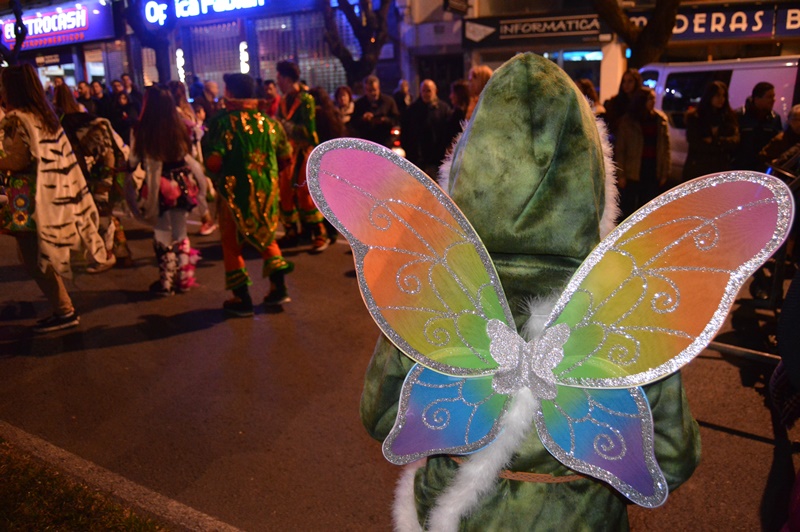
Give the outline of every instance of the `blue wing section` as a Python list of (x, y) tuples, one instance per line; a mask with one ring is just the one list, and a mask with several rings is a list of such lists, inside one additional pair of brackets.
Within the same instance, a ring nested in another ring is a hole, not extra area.
[(389, 461), (396, 464), (405, 464), (433, 454), (466, 454), (479, 450), (493, 441), (500, 431), (500, 421), (509, 404), (509, 397), (495, 392), (492, 387), (492, 377), (457, 378), (442, 374), (416, 364), (409, 373), (403, 385), (398, 414), (394, 427), (382, 446), (384, 454)]
[(617, 389), (587, 389), (559, 386), (557, 397), (551, 401), (543, 399), (534, 419), (540, 438), (551, 454), (570, 468), (607, 482), (635, 503), (647, 507), (657, 507), (665, 501), (668, 493), (667, 484), (654, 455), (654, 439), (652, 415), (646, 396), (641, 388)]

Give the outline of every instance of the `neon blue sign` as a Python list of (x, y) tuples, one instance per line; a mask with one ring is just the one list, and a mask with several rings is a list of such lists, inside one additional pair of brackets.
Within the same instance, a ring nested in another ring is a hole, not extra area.
[[(261, 13), (273, 15), (283, 14), (295, 11), (313, 8), (318, 0), (294, 0), (294, 2), (280, 2), (273, 0), (174, 0), (175, 16), (179, 19), (187, 19), (191, 18), (226, 14), (241, 10), (249, 10), (258, 8)], [(164, 26), (170, 16), (167, 2), (163, 0), (149, 0), (144, 5), (144, 18), (148, 23), (153, 25)]]

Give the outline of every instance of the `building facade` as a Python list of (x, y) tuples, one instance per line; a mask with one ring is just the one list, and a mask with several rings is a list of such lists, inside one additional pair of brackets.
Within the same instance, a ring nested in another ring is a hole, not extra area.
[[(82, 0), (69, 2), (25, 5), (23, 21), (29, 33), (21, 48), (20, 60), (34, 64), (44, 87), (49, 87), (56, 77), (63, 77), (66, 83), (73, 87), (81, 80), (107, 82), (130, 69), (127, 39), (124, 30), (124, 21), (120, 10), (121, 4), (115, 5), (109, 0)], [(9, 49), (13, 48), (15, 40), (14, 29), (15, 19), (13, 14), (5, 13), (0, 18), (3, 42)]]

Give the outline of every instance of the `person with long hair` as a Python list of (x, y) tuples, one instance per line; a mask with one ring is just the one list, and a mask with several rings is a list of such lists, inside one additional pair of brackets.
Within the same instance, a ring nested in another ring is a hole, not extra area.
[(644, 87), (641, 75), (635, 68), (629, 68), (623, 74), (621, 78), (618, 93), (611, 98), (605, 101), (603, 105), (606, 111), (605, 118), (612, 144), (616, 142), (616, 137), (617, 129), (622, 118), (626, 114), (637, 91)]
[(7, 113), (1, 122), (3, 152), (0, 156), (0, 170), (5, 173), (5, 188), (10, 200), (0, 211), (0, 230), (16, 237), (20, 255), (27, 272), (33, 277), (51, 305), (53, 314), (37, 323), (32, 330), (39, 333), (71, 328), (79, 325), (79, 318), (61, 278), (71, 276), (70, 249), (84, 245), (90, 262), (103, 264), (115, 262), (114, 255), (108, 255), (99, 230), (99, 216), (83, 175), (56, 114), (47, 100), (37, 73), (30, 64), (6, 67), (0, 74), (0, 97)]
[(696, 108), (690, 108), (686, 114), (686, 135), (688, 146), (688, 151), (682, 174), (683, 181), (709, 174), (732, 169), (732, 157), (740, 139), (737, 117), (730, 106), (727, 85), (721, 81), (714, 81), (708, 84)]
[(481, 94), (484, 88), (493, 74), (493, 70), (486, 65), (476, 65), (469, 70), (467, 80), (469, 85), (470, 97), (470, 101), (467, 109), (466, 118), (468, 121), (471, 117), (479, 100)]
[(470, 101), (469, 85), (466, 80), (460, 79), (453, 82), (450, 86), (449, 100), (452, 106), (453, 110), (448, 123), (448, 135), (450, 139), (448, 149), (449, 150), (453, 141), (458, 137), (462, 131), (462, 124), (466, 119), (466, 115)]
[(63, 84), (55, 86), (54, 91), (53, 103), (56, 112), (59, 117), (66, 114), (81, 113), (86, 113), (87, 109), (85, 106), (77, 102), (72, 92), (67, 85)]
[(262, 275), (270, 279), (270, 289), (263, 301), (266, 306), (278, 306), (290, 301), (284, 277), (293, 270), (294, 265), (283, 258), (279, 244), (275, 238), (275, 231), (279, 221), (278, 181), (280, 169), (290, 169), (292, 164), (291, 147), (282, 126), (258, 108), (262, 101), (255, 99), (255, 81), (246, 74), (234, 73), (224, 75), (226, 107), (211, 119), (202, 145), (206, 155), (205, 164), (217, 188), (221, 239), (225, 272), (225, 288), (232, 291), (234, 297), (223, 303), (223, 312), (238, 317), (253, 316), (254, 309), (248, 286), (252, 284), (242, 254), (243, 243), (247, 242), (260, 252), (263, 260)]
[(190, 156), (191, 142), (187, 129), (178, 114), (172, 95), (166, 87), (155, 85), (147, 88), (140, 120), (134, 129), (134, 137), (129, 164), (132, 169), (142, 163), (146, 174), (145, 182), (139, 192), (136, 213), (154, 226), (154, 247), (159, 270), (159, 279), (149, 287), (152, 292), (164, 296), (186, 291), (195, 285), (194, 272), (197, 255), (191, 248), (186, 228), (187, 213), (205, 200), (205, 177), (199, 163)]
[(617, 142), (614, 157), (618, 169), (617, 184), (620, 190), (620, 206), (623, 219), (657, 196), (667, 184), (671, 168), (670, 141), (667, 116), (655, 108), (655, 92), (649, 88), (643, 88), (634, 94), (629, 111), (621, 120), (618, 127)]
[(586, 97), (595, 116), (604, 116), (606, 112), (605, 107), (599, 102), (599, 98), (593, 83), (589, 78), (580, 78), (575, 82), (582, 94)]
[[(201, 140), (204, 133), (202, 121), (198, 119), (193, 107), (188, 101), (186, 87), (182, 82), (175, 80), (167, 81), (167, 87), (172, 95), (176, 105), (176, 109), (180, 118), (187, 129), (191, 142), (191, 156), (199, 162), (203, 163), (203, 154), (201, 144)], [(210, 212), (204, 208), (201, 214), (201, 227), (198, 234), (205, 236), (212, 234), (217, 228), (217, 227)], [(210, 183), (206, 182), (207, 188)]]
[[(121, 221), (113, 212), (113, 207), (124, 199), (124, 187), (128, 176), (127, 163), (129, 148), (107, 119), (85, 112), (65, 84), (55, 87), (54, 101), (63, 127), (86, 179), (105, 228), (103, 232), (107, 250), (115, 255), (119, 266), (132, 266), (132, 257)], [(97, 264), (86, 268), (88, 273), (98, 273), (107, 269), (106, 265)]]

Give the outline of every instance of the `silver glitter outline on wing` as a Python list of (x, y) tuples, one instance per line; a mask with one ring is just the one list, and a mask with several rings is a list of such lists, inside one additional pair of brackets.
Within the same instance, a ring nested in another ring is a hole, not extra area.
[[(465, 243), (471, 245), (478, 255), (489, 279), (489, 284), (480, 286), (476, 291), (477, 301), (482, 300), (481, 293), (490, 287), (494, 290), (506, 320), (510, 324), (515, 323), (494, 266), (479, 237), (467, 219), (449, 197), (433, 180), (412, 164), (392, 151), (380, 145), (359, 139), (344, 138), (332, 140), (321, 144), (312, 151), (307, 166), (307, 183), (313, 199), (324, 216), (346, 237), (352, 248), (360, 291), (367, 307), (375, 321), (384, 333), (398, 348), (417, 362), (438, 372), (458, 377), (482, 376), (494, 374), (496, 367), (482, 370), (459, 368), (433, 360), (412, 347), (390, 326), (381, 313), (382, 308), (376, 304), (369, 287), (364, 280), (363, 263), (371, 248), (401, 251), (394, 248), (373, 246), (372, 248), (357, 239), (342, 223), (330, 207), (322, 192), (319, 181), (319, 175), (322, 158), (328, 151), (342, 149), (363, 151), (384, 158), (408, 174), (425, 187), (457, 222)], [(465, 312), (445, 316), (455, 323)], [(437, 293), (434, 285), (434, 291), (445, 306), (443, 295)], [(455, 282), (461, 286), (460, 277), (453, 275)], [(446, 261), (442, 265), (453, 273)], [(479, 316), (477, 304), (474, 312), (468, 312)], [(331, 176), (344, 182), (342, 176)], [(464, 343), (478, 356), (470, 344)], [(470, 293), (463, 288), (465, 295)], [(460, 328), (454, 327), (457, 334)]]
[[(574, 275), (557, 302), (546, 325), (551, 326), (578, 290), (580, 285), (599, 261), (610, 251), (614, 251), (620, 239), (626, 235), (628, 229), (659, 208), (673, 201), (701, 190), (721, 184), (737, 182), (750, 182), (763, 186), (772, 193), (773, 198), (752, 202), (756, 204), (767, 202), (777, 204), (777, 223), (771, 239), (753, 258), (732, 271), (717, 309), (706, 327), (681, 353), (660, 365), (639, 373), (622, 377), (596, 378), (585, 378), (563, 377), (564, 369), (556, 376), (559, 384), (576, 387), (605, 388), (631, 388), (649, 383), (676, 371), (702, 351), (721, 327), (741, 287), (750, 275), (758, 269), (786, 239), (794, 215), (794, 204), (792, 194), (784, 183), (773, 177), (751, 171), (737, 171), (716, 174), (695, 179), (679, 186), (660, 196), (640, 209), (616, 228), (594, 249)], [(654, 331), (685, 336), (685, 331), (673, 331), (653, 327)], [(593, 356), (603, 343), (586, 356), (584, 360)]]
[[(641, 387), (627, 388), (637, 406), (638, 411), (636, 415), (614, 411), (598, 402), (595, 406), (611, 414), (637, 418), (641, 421), (642, 445), (646, 466), (653, 484), (654, 495), (646, 496), (606, 469), (592, 465), (573, 456), (571, 452), (561, 447), (552, 437), (545, 423), (541, 402), (534, 415), (534, 421), (540, 440), (549, 452), (562, 463), (570, 468), (608, 483), (633, 502), (643, 507), (654, 508), (664, 504), (668, 495), (668, 485), (655, 456), (652, 413), (646, 395)], [(552, 401), (567, 419), (570, 426), (570, 438), (572, 450), (576, 445), (572, 423), (578, 421), (591, 421), (591, 410), (587, 419), (573, 419), (562, 411), (556, 401)], [(590, 397), (592, 389), (581, 390)], [(620, 440), (624, 443), (624, 439), (620, 436)]]
[[(423, 365), (415, 364), (409, 372), (403, 384), (399, 401), (398, 413), (393, 428), (382, 444), (383, 455), (387, 460), (396, 465), (404, 465), (432, 455), (445, 454), (456, 454), (460, 455), (473, 453), (491, 444), (502, 431), (502, 422), (511, 403), (511, 397), (495, 392), (487, 396), (479, 403), (469, 403), (463, 399), (463, 387), (466, 382), (467, 378), (463, 377), (457, 382), (442, 387), (457, 387), (459, 391), (458, 397), (454, 399), (448, 399), (449, 403), (459, 401), (474, 408), (469, 418), (465, 435), (465, 442), (469, 437), (469, 432), (474, 416), (480, 407), (496, 395), (506, 397), (505, 402), (491, 428), (485, 436), (474, 442), (452, 447), (436, 448), (406, 455), (398, 455), (391, 450), (394, 442), (403, 430), (411, 395), (420, 375), (427, 369)], [(426, 405), (426, 409), (437, 402), (435, 401)], [(434, 387), (430, 383), (423, 386)], [(482, 378), (491, 378), (491, 376), (485, 376)]]

